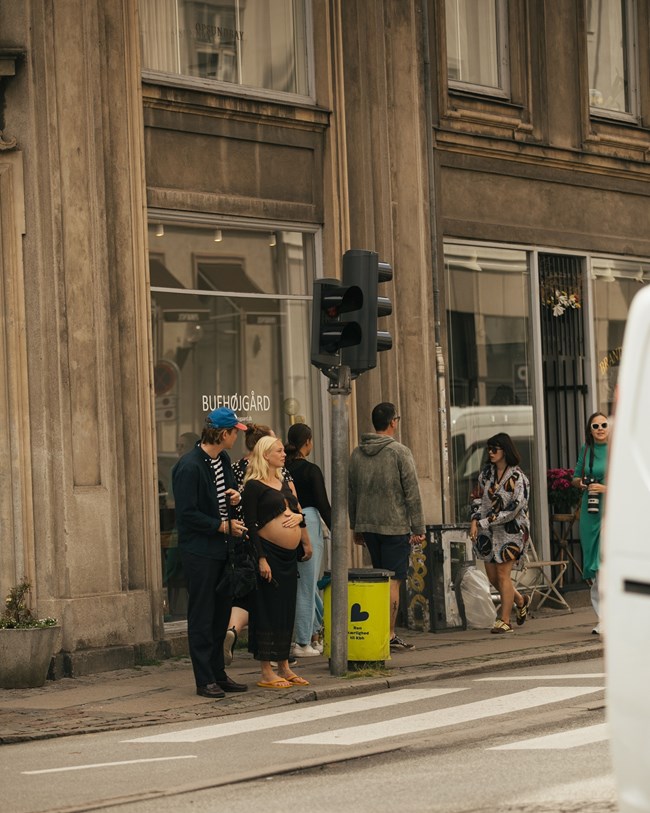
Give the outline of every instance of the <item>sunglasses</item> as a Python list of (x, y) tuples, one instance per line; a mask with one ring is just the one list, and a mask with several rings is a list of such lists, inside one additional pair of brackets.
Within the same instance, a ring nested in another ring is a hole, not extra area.
[(604, 422), (600, 424), (598, 423), (593, 423), (591, 424), (591, 428), (592, 430), (605, 429), (608, 427), (608, 422)]
[(502, 447), (498, 446), (487, 445), (487, 449), (488, 453), (497, 453), (498, 451), (502, 451)]

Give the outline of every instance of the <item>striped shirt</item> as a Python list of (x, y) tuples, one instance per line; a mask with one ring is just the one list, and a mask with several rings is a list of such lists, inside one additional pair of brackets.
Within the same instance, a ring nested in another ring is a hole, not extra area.
[(220, 514), (223, 520), (228, 520), (228, 510), (226, 494), (225, 480), (222, 461), (219, 456), (211, 461), (215, 479), (215, 483), (217, 492)]

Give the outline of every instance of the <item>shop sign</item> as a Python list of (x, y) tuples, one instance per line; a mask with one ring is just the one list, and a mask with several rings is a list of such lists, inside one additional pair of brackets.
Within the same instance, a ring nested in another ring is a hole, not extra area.
[(252, 314), (248, 313), (246, 317), (246, 321), (248, 325), (266, 325), (275, 326), (281, 323), (278, 315), (268, 314)]
[(163, 396), (175, 390), (178, 382), (179, 374), (178, 366), (170, 360), (162, 359), (157, 362), (154, 368), (154, 390), (156, 396)]
[(198, 323), (204, 321), (209, 321), (210, 314), (209, 310), (171, 310), (167, 309), (163, 311), (163, 318), (165, 322), (182, 323)]
[(608, 351), (607, 355), (602, 358), (599, 362), (599, 369), (602, 376), (606, 375), (610, 367), (616, 367), (620, 365), (622, 347), (618, 347)]
[(269, 412), (271, 408), (271, 398), (267, 395), (256, 394), (253, 390), (252, 392), (243, 394), (235, 393), (228, 395), (202, 395), (202, 408), (204, 412), (209, 412), (217, 408), (226, 407), (234, 410), (239, 417), (246, 416), (253, 412)]
[(177, 412), (177, 395), (166, 395), (164, 396), (157, 396), (155, 400), (155, 416), (156, 422), (172, 421), (176, 420)]

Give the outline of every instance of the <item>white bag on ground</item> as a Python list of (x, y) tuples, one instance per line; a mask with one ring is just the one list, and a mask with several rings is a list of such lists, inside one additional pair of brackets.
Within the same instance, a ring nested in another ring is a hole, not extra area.
[(466, 621), (469, 628), (480, 629), (493, 628), (497, 613), (491, 594), (489, 581), (485, 573), (475, 567), (468, 567), (464, 573), (460, 585), (461, 594), (465, 610)]

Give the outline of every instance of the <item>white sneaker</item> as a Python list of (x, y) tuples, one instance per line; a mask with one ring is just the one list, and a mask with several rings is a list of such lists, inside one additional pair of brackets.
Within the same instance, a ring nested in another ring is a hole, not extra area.
[(323, 654), (324, 647), (322, 642), (320, 641), (313, 641), (312, 640), (311, 645), (312, 648), (317, 650), (319, 654)]
[(296, 643), (293, 648), (293, 655), (298, 658), (303, 657), (310, 657), (319, 656), (321, 653), (310, 644), (302, 645)]

